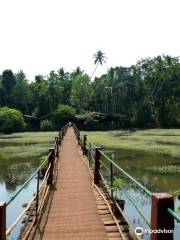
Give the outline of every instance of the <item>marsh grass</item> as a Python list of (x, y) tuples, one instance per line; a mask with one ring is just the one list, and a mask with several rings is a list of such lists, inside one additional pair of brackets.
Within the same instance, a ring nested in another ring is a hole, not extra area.
[(164, 174), (162, 175), (167, 174), (180, 174), (180, 166), (170, 165), (166, 165), (164, 166), (158, 166), (148, 167), (143, 170), (145, 170), (149, 172), (153, 173)]
[(11, 143), (24, 144), (34, 144), (38, 143), (49, 142), (49, 139), (52, 139), (53, 141), (53, 137), (57, 136), (57, 132), (26, 132), (24, 133), (16, 133), (5, 135), (0, 134), (0, 145), (1, 147), (1, 142), (6, 143), (6, 141), (9, 145)]
[(33, 171), (33, 169), (30, 163), (23, 163), (19, 164), (13, 164), (8, 167), (7, 173), (6, 180), (8, 183), (18, 185), (23, 184), (23, 182), (25, 182), (28, 177), (28, 175), (30, 175)]
[(130, 131), (123, 130), (119, 131), (108, 131), (86, 132), (90, 141), (96, 145), (103, 146), (107, 148), (115, 148), (124, 149), (135, 150), (153, 153), (156, 153), (170, 156), (174, 158), (180, 158), (180, 129), (151, 129), (149, 130), (138, 130), (134, 132)]
[(0, 135), (0, 159), (23, 158), (40, 156), (47, 153), (48, 152), (48, 148), (54, 143), (54, 137), (57, 136), (57, 132), (28, 132), (24, 133), (20, 133), (5, 135)]

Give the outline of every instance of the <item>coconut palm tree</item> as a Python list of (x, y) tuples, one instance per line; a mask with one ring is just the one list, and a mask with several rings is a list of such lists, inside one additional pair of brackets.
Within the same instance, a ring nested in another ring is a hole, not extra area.
[(95, 61), (94, 59), (94, 64), (96, 65), (94, 70), (91, 76), (91, 80), (99, 64), (102, 65), (102, 64), (107, 62), (105, 61), (106, 57), (104, 52), (103, 54), (103, 52), (99, 50), (98, 52), (97, 50), (97, 54), (96, 52), (93, 57), (94, 57)]

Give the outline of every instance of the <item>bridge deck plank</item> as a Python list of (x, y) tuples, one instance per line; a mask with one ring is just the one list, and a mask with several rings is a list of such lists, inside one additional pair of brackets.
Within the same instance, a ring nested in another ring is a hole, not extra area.
[(52, 240), (57, 239), (70, 240), (104, 240), (108, 239), (106, 231), (103, 222), (98, 213), (96, 203), (96, 199), (92, 187), (92, 179), (89, 172), (87, 167), (83, 161), (80, 155), (78, 145), (76, 141), (73, 129), (69, 128), (63, 142), (60, 152), (60, 158), (58, 163), (58, 167), (59, 171), (56, 185), (49, 212), (45, 226), (42, 231), (35, 235), (35, 239)]

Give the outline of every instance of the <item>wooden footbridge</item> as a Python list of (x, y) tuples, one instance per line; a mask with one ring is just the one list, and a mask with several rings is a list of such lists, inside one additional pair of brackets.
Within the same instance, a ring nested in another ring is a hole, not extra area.
[[(26, 216), (21, 229), (18, 239), (24, 240), (29, 239), (66, 240), (115, 240), (142, 239), (143, 234), (134, 229), (127, 217), (123, 211), (124, 205), (124, 201), (115, 199), (113, 188), (113, 179), (115, 178), (114, 169), (118, 170), (137, 185), (143, 191), (152, 198), (152, 202), (151, 221), (149, 221), (135, 203), (136, 209), (150, 228), (155, 230), (158, 229), (165, 229), (169, 231), (167, 234), (156, 233), (152, 233), (150, 237), (153, 240), (158, 240), (173, 239), (174, 219), (179, 223), (180, 217), (175, 213), (173, 199), (170, 194), (153, 194), (126, 172), (104, 154), (101, 149), (88, 142), (85, 134), (82, 140), (79, 130), (74, 125), (70, 128), (67, 124), (59, 133), (59, 136), (55, 138), (55, 143), (53, 148), (49, 149), (49, 153), (47, 158), (7, 203), (0, 203), (0, 240), (11, 239), (11, 234), (25, 215)], [(25, 205), (23, 210), (19, 216), (12, 222), (11, 226), (6, 226), (6, 209), (29, 183), (35, 176), (37, 179), (37, 191), (30, 202)], [(100, 168), (106, 169), (109, 173), (110, 178), (107, 181)], [(100, 158), (105, 157), (110, 164), (108, 169), (106, 164)], [(131, 196), (126, 196), (133, 201)]]

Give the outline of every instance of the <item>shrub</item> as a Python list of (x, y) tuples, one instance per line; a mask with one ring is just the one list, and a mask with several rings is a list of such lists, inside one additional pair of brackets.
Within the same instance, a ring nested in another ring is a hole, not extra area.
[(20, 131), (24, 130), (26, 125), (22, 114), (19, 110), (13, 109), (11, 109), (7, 107), (3, 107), (1, 108), (0, 109), (0, 132), (7, 133), (17, 132)]
[(88, 127), (94, 127), (98, 124), (98, 120), (97, 120), (90, 116), (87, 116), (86, 121), (85, 119), (84, 125)]
[(42, 120), (40, 124), (40, 127), (41, 131), (52, 131), (53, 129), (53, 125), (51, 121), (47, 120)]
[(72, 107), (68, 105), (59, 105), (57, 109), (54, 114), (53, 119), (52, 117), (53, 124), (56, 129), (58, 129), (64, 125), (68, 122), (70, 121), (74, 121), (75, 120), (76, 110)]

